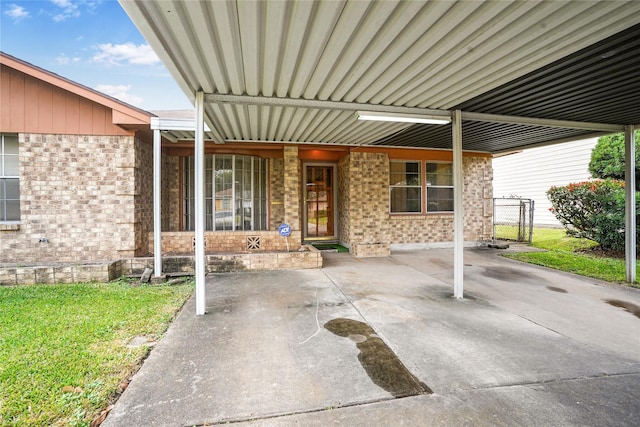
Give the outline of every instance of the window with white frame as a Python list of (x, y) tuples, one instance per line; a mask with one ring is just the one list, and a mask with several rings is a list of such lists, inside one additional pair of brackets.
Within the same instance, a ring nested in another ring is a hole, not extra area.
[(425, 176), (423, 182), (422, 167), (423, 163), (419, 161), (390, 161), (390, 213), (423, 213), (424, 209), (422, 201), (425, 196), (426, 212), (453, 212), (453, 177), (452, 164), (445, 162), (424, 162)]
[[(205, 230), (267, 230), (267, 161), (258, 157), (230, 155), (206, 155), (205, 160)], [(185, 230), (195, 230), (195, 200), (194, 157), (185, 157), (184, 164), (183, 209)]]
[(18, 134), (0, 134), (0, 222), (19, 222), (20, 218), (20, 199), (19, 176)]
[(426, 173), (426, 198), (427, 212), (453, 212), (453, 172), (451, 163), (433, 163), (427, 162), (425, 167)]
[(390, 161), (390, 209), (391, 213), (422, 213), (422, 186), (421, 163), (416, 161)]

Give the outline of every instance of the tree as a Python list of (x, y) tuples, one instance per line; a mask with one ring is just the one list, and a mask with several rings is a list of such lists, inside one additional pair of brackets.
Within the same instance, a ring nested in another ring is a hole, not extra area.
[[(592, 152), (589, 168), (591, 175), (595, 178), (603, 179), (610, 178), (624, 181), (625, 177), (625, 142), (624, 133), (614, 134), (600, 137)], [(636, 188), (640, 183), (640, 131), (635, 131)]]

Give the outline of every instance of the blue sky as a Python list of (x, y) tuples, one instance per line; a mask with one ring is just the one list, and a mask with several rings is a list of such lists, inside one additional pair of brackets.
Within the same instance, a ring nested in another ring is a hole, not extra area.
[(116, 0), (30, 0), (24, 1), (0, 0), (0, 50), (17, 58), (146, 110), (193, 109), (191, 104)]

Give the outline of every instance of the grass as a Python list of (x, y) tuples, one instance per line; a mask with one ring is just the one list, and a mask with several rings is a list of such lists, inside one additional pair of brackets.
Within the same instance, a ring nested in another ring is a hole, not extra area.
[(121, 383), (135, 371), (150, 349), (146, 346), (128, 349), (126, 345), (131, 338), (141, 335), (157, 340), (163, 334), (176, 313), (193, 289), (193, 285), (131, 287), (129, 283), (120, 281), (109, 283), (88, 283), (7, 287), (0, 287), (0, 425), (65, 426), (88, 426), (113, 399)]
[(580, 239), (567, 236), (564, 229), (556, 229), (534, 228), (534, 232), (532, 246), (547, 250), (543, 252), (514, 253), (503, 255), (509, 258), (590, 277), (612, 282), (625, 282), (625, 259), (600, 256), (589, 253), (588, 250), (595, 248), (598, 243), (585, 239)]

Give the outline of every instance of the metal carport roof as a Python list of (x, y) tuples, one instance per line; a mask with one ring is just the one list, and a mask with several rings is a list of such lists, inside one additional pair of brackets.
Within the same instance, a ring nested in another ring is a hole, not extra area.
[[(454, 296), (462, 297), (462, 171), (460, 159), (463, 149), (495, 153), (626, 129), (627, 139), (632, 141), (632, 127), (640, 123), (638, 71), (638, 34), (640, 23), (640, 1), (373, 1), (369, 0), (303, 1), (236, 1), (120, 0), (121, 4), (196, 107), (196, 193), (203, 192), (201, 158), (204, 152), (203, 121), (209, 126), (208, 136), (216, 142), (287, 142), (353, 146), (380, 145), (431, 148), (454, 148)], [(418, 113), (451, 117), (452, 126), (411, 125), (386, 122), (360, 122), (355, 117), (358, 110), (407, 114)], [(204, 314), (204, 270), (197, 260), (204, 257), (202, 204), (196, 210), (196, 314)], [(627, 184), (627, 231), (635, 231), (635, 203), (629, 203), (636, 192)], [(627, 273), (635, 270), (635, 239), (627, 238)], [(153, 160), (159, 165), (159, 135)]]
[[(244, 97), (241, 104), (232, 100), (205, 104), (205, 116), (216, 141), (268, 141), (350, 145), (386, 145), (420, 147), (450, 147), (450, 139), (434, 126), (368, 122), (357, 122), (352, 108), (344, 111), (334, 103), (351, 104), (408, 112), (416, 109), (447, 110), (614, 124), (640, 124), (639, 85), (640, 2), (632, 1), (258, 1), (121, 1), (122, 5), (192, 101), (198, 89), (213, 95), (235, 95)], [(562, 130), (556, 127), (489, 122), (465, 122), (463, 131), (464, 149), (497, 152), (556, 141), (579, 138), (599, 133), (592, 130)]]

